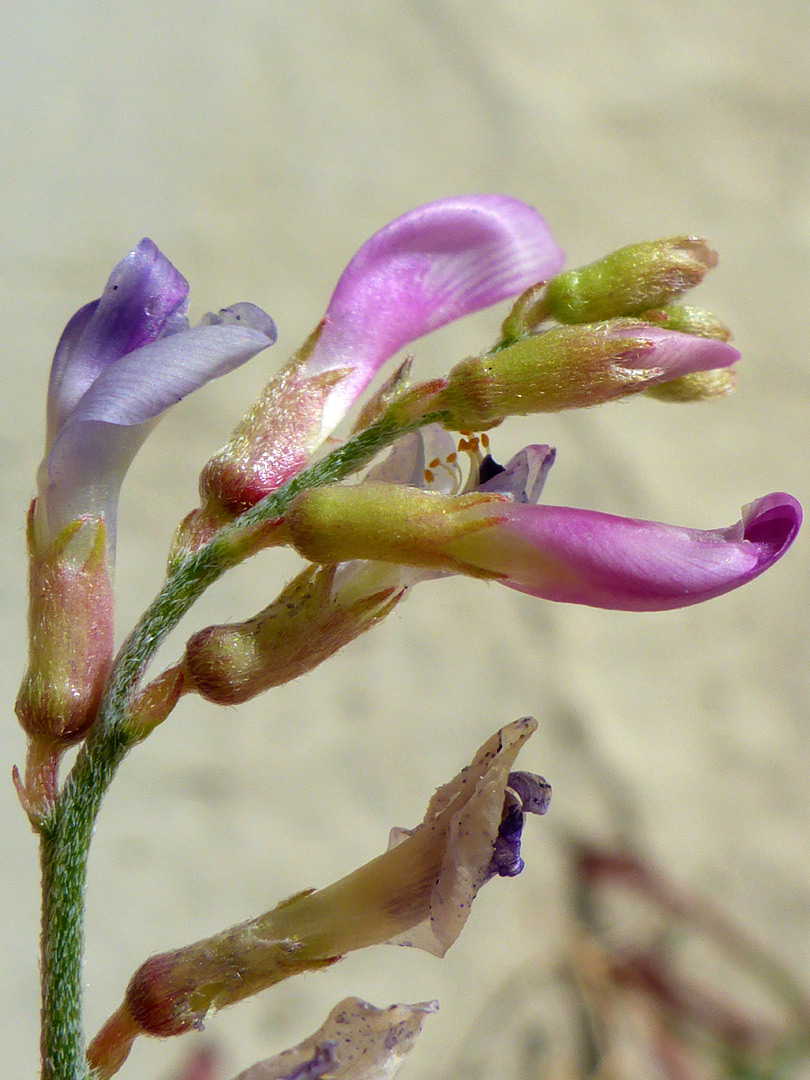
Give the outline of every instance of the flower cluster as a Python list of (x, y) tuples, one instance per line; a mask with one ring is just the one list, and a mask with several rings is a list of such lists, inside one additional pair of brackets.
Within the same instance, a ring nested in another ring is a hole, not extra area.
[[(30, 741), (25, 777), (14, 776), (23, 805), (43, 838), (45, 895), (43, 927), (43, 1075), (55, 1080), (54, 1061), (77, 1052), (78, 1013), (59, 1030), (51, 1014), (80, 1000), (81, 921), (62, 918), (83, 894), (84, 857), (101, 797), (125, 752), (165, 719), (185, 692), (225, 705), (241, 702), (310, 670), (386, 616), (416, 583), (456, 574), (495, 581), (531, 596), (610, 609), (654, 612), (701, 602), (743, 585), (773, 565), (791, 545), (801, 523), (801, 508), (789, 494), (769, 494), (746, 505), (735, 525), (704, 532), (540, 502), (555, 451), (546, 444), (530, 444), (501, 465), (490, 455), (487, 431), (512, 416), (596, 405), (641, 392), (664, 401), (701, 401), (731, 390), (738, 356), (725, 327), (710, 314), (677, 302), (717, 261), (704, 239), (683, 236), (627, 247), (583, 269), (563, 271), (563, 255), (537, 211), (512, 198), (487, 195), (442, 200), (405, 214), (371, 237), (348, 263), (320, 322), (200, 474), (200, 505), (180, 522), (171, 548), (165, 585), (113, 663), (115, 535), (118, 493), (130, 461), (163, 412), (191, 392), (275, 343), (273, 320), (253, 304), (237, 303), (190, 326), (185, 315), (189, 285), (150, 240), (144, 240), (113, 270), (102, 296), (72, 316), (55, 350), (48, 395), (46, 449), (26, 530), (30, 557), (29, 661), (15, 708)], [(352, 950), (383, 942), (416, 946), (442, 957), (459, 935), (478, 890), (490, 879), (520, 874), (524, 815), (546, 813), (551, 789), (539, 775), (511, 771), (516, 754), (537, 724), (527, 717), (497, 731), (456, 779), (437, 790), (419, 827), (392, 831), (388, 851), (326, 888), (305, 891), (260, 916), (186, 947), (153, 956), (135, 972), (121, 1005), (88, 1048), (93, 1075), (111, 1077), (139, 1034), (174, 1035), (201, 1026), (206, 1015), (299, 972), (325, 968)], [(248, 1069), (243, 1080), (391, 1076), (433, 1005), (372, 1007), (350, 998), (299, 1048)], [(190, 637), (181, 659), (143, 688), (140, 680), (160, 643), (209, 583), (261, 547), (291, 545), (308, 563), (276, 599), (247, 621), (205, 627)], [(461, 317), (507, 299), (513, 304), (493, 345), (451, 367), (445, 378), (412, 385), (408, 360), (361, 406), (349, 436), (338, 444), (333, 434), (386, 362), (416, 338)], [(68, 784), (59, 789), (58, 766), (66, 747), (86, 739)]]
[[(479, 432), (514, 414), (586, 406), (645, 391), (666, 400), (696, 400), (730, 389), (737, 355), (722, 324), (706, 313), (674, 303), (714, 265), (717, 257), (705, 241), (687, 236), (630, 246), (582, 269), (561, 272), (563, 256), (542, 217), (523, 203), (496, 195), (443, 200), (403, 215), (368, 240), (348, 264), (318, 325), (201, 473), (202, 505), (183, 520), (173, 543), (172, 568), (274, 492), (299, 479), (384, 363), (406, 344), (454, 319), (517, 295), (494, 346), (457, 364), (444, 379), (408, 387), (409, 362), (398, 370), (360, 412), (355, 435), (383, 422), (406, 431), (358, 485), (305, 486), (285, 514), (269, 522), (255, 545), (290, 543), (312, 564), (274, 601), (247, 622), (207, 627), (193, 636), (172, 679), (169, 697), (146, 710), (160, 718), (185, 691), (231, 705), (307, 671), (386, 616), (417, 581), (458, 573), (489, 579), (537, 597), (609, 608), (659, 610), (701, 602), (744, 584), (772, 565), (791, 544), (801, 520), (800, 506), (789, 495), (771, 494), (747, 504), (735, 525), (706, 532), (537, 502), (554, 453), (547, 446), (530, 445), (501, 467), (481, 451)], [(16, 708), (24, 728), (39, 746), (63, 745), (82, 737), (92, 722), (111, 665), (113, 627), (112, 572), (118, 491), (128, 464), (162, 412), (198, 386), (235, 368), (275, 341), (275, 325), (252, 304), (238, 303), (190, 328), (185, 313), (188, 283), (149, 240), (145, 239), (112, 272), (103, 295), (72, 316), (56, 349), (49, 387), (46, 451), (28, 527), (31, 557), (30, 660)], [(466, 455), (470, 463), (465, 477), (458, 462)]]
[[(381, 418), (424, 418), (425, 426), (398, 439), (385, 460), (371, 467), (361, 483), (311, 487), (297, 497), (273, 535), (272, 543), (290, 543), (312, 564), (272, 603), (247, 621), (207, 627), (190, 639), (182, 665), (183, 689), (231, 705), (304, 673), (382, 619), (418, 581), (459, 573), (492, 580), (545, 599), (636, 611), (664, 610), (702, 602), (749, 582), (779, 559), (795, 538), (802, 512), (792, 496), (775, 493), (745, 505), (739, 521), (725, 528), (701, 531), (537, 502), (555, 453), (546, 445), (527, 446), (502, 467), (481, 451), (486, 439), (470, 435), (515, 414), (593, 405), (641, 392), (666, 400), (701, 400), (732, 389), (738, 352), (728, 343), (729, 332), (713, 315), (671, 302), (700, 281), (717, 259), (705, 241), (687, 237), (631, 246), (580, 270), (557, 274), (563, 258), (538, 214), (514, 200), (483, 197), (437, 203), (405, 215), (371, 238), (349, 264), (317, 329), (202, 473), (203, 506), (186, 518), (176, 540), (176, 551), (188, 551), (214, 530), (302, 472), (380, 366), (397, 348), (443, 323), (520, 290), (495, 346), (456, 365), (444, 379), (408, 388), (409, 362), (399, 368), (362, 412), (354, 430)], [(446, 429), (463, 432), (455, 441)]]

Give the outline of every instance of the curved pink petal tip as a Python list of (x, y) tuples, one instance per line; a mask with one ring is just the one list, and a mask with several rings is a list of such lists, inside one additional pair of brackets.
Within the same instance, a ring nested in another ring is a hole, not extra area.
[(802, 523), (803, 515), (801, 506), (795, 498), (786, 493), (778, 492), (763, 497), (743, 507), (741, 517), (741, 523), (743, 527), (743, 540), (756, 546), (760, 554), (762, 564), (757, 572), (761, 572), (780, 558), (792, 544), (797, 535)]
[(744, 507), (740, 521), (729, 528), (711, 531), (694, 530), (565, 507), (543, 506), (514, 506), (504, 509), (499, 524), (481, 534), (460, 554), (504, 575), (501, 582), (520, 591), (548, 599), (612, 609), (644, 611), (665, 610), (692, 605), (726, 593), (754, 579), (778, 561), (793, 543), (802, 521), (801, 506), (791, 495), (775, 492)]
[(620, 323), (608, 332), (612, 338), (620, 339), (626, 337), (642, 340), (644, 344), (639, 348), (629, 351), (622, 362), (628, 368), (641, 370), (660, 369), (660, 381), (664, 382), (687, 374), (732, 366), (741, 358), (737, 349), (723, 341), (693, 335), (646, 324), (626, 326)]
[(343, 367), (351, 372), (332, 392), (323, 415), (322, 436), (331, 432), (386, 359), (413, 340), (456, 319), (516, 295), (533, 284), (557, 274), (565, 257), (554, 241), (545, 221), (534, 209), (517, 200), (494, 194), (445, 199), (418, 208), (395, 220), (371, 237), (359, 250), (343, 272), (327, 308), (324, 329), (303, 370), (307, 375)]

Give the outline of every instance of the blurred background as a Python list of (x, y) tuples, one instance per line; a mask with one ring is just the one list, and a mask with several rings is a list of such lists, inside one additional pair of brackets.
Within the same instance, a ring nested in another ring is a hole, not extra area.
[[(806, 335), (810, 256), (810, 130), (807, 2), (711, 4), (688, 0), (417, 1), (377, 4), (221, 0), (186, 3), (10, 0), (0, 41), (3, 338), (2, 519), (3, 761), (23, 763), (24, 741), (10, 711), (24, 662), (25, 573), (22, 525), (41, 452), (46, 379), (54, 345), (69, 315), (99, 293), (113, 264), (148, 234), (191, 281), (191, 316), (243, 299), (263, 305), (279, 322), (279, 344), (244, 369), (200, 392), (167, 416), (138, 457), (123, 491), (117, 576), (121, 635), (160, 586), (164, 555), (177, 520), (196, 503), (196, 475), (274, 371), (318, 320), (344, 263), (371, 233), (408, 208), (449, 194), (501, 191), (537, 206), (575, 266), (632, 241), (687, 232), (709, 236), (722, 259), (694, 299), (729, 322), (743, 357), (739, 392), (720, 402), (682, 408), (645, 400), (504, 425), (492, 439), (502, 461), (530, 440), (556, 444), (559, 456), (546, 488), (547, 500), (709, 529), (736, 521), (741, 505), (774, 489), (808, 500), (807, 414), (810, 390)], [(523, 876), (485, 888), (460, 939), (443, 962), (416, 951), (378, 946), (323, 972), (288, 982), (206, 1024), (228, 1075), (309, 1035), (339, 998), (355, 993), (373, 1002), (441, 1000), (405, 1067), (407, 1076), (543, 1076), (555, 1030), (545, 992), (572, 956), (571, 843), (630, 844), (686, 889), (714, 901), (810, 992), (810, 785), (808, 781), (808, 540), (801, 538), (782, 563), (745, 589), (684, 612), (638, 615), (553, 606), (495, 586), (457, 579), (421, 585), (389, 620), (310, 675), (234, 711), (189, 700), (125, 762), (100, 817), (91, 860), (86, 977), (88, 1028), (97, 1030), (142, 959), (256, 914), (303, 887), (324, 885), (383, 850), (390, 826), (418, 823), (429, 797), (498, 726), (529, 713), (541, 723), (520, 764), (546, 775), (555, 788), (549, 817), (529, 822)], [(0, 790), (3, 880), (1, 989), (7, 1074), (36, 1072), (38, 885), (35, 841), (7, 783)], [(267, 552), (214, 587), (160, 654), (169, 663), (193, 628), (255, 612), (298, 567), (295, 557)], [(413, 347), (419, 376), (437, 375), (493, 338), (504, 312), (496, 309), (454, 325)], [(169, 1076), (183, 1052), (182, 1042), (138, 1044), (121, 1077)]]

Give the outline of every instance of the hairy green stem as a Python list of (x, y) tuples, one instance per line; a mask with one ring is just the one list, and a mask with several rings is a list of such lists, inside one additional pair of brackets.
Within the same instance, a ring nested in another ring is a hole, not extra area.
[(404, 425), (383, 418), (257, 504), (178, 565), (121, 648), (99, 714), (54, 807), (41, 826), (42, 897), (42, 1080), (86, 1080), (88, 1073), (82, 1024), (82, 959), (84, 939), (84, 897), (88, 854), (93, 828), (103, 796), (133, 740), (127, 728), (128, 705), (147, 666), (163, 640), (205, 590), (231, 566), (229, 542), (241, 529), (282, 516), (295, 496), (305, 490), (340, 480), (357, 471), (398, 437), (438, 418), (431, 415)]

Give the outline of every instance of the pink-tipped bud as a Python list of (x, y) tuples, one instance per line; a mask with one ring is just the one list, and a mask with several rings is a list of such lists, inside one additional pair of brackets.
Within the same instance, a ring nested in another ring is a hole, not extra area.
[(545, 312), (562, 323), (581, 323), (594, 322), (621, 316), (633, 316), (667, 304), (700, 283), (707, 272), (717, 264), (717, 254), (702, 237), (677, 236), (661, 240), (626, 246), (586, 266), (561, 273), (549, 282), (543, 302)]
[(618, 319), (607, 322), (577, 326), (560, 326), (522, 338), (501, 349), (462, 361), (449, 372), (446, 387), (436, 395), (431, 407), (445, 414), (443, 421), (449, 428), (478, 430), (495, 425), (508, 415), (556, 411), (599, 404), (645, 390), (650, 386), (696, 371), (727, 367), (739, 358), (737, 351), (723, 342), (681, 334), (633, 319)]
[(69, 524), (54, 539), (42, 544), (36, 539), (33, 503), (28, 522), (29, 568), (29, 662), (14, 709), (23, 728), (32, 739), (48, 744), (66, 746), (81, 739), (94, 721), (111, 663), (113, 643), (114, 598), (107, 562), (105, 526), (99, 519), (83, 518)]
[(210, 626), (191, 636), (182, 665), (185, 677), (184, 689), (195, 691), (207, 700), (226, 705), (242, 703), (269, 689), (305, 674), (387, 615), (401, 598), (404, 590), (391, 583), (391, 568), (383, 568), (375, 575), (373, 568), (344, 568), (340, 572), (333, 567), (307, 568), (290, 583), (273, 603), (251, 619), (241, 623)]

